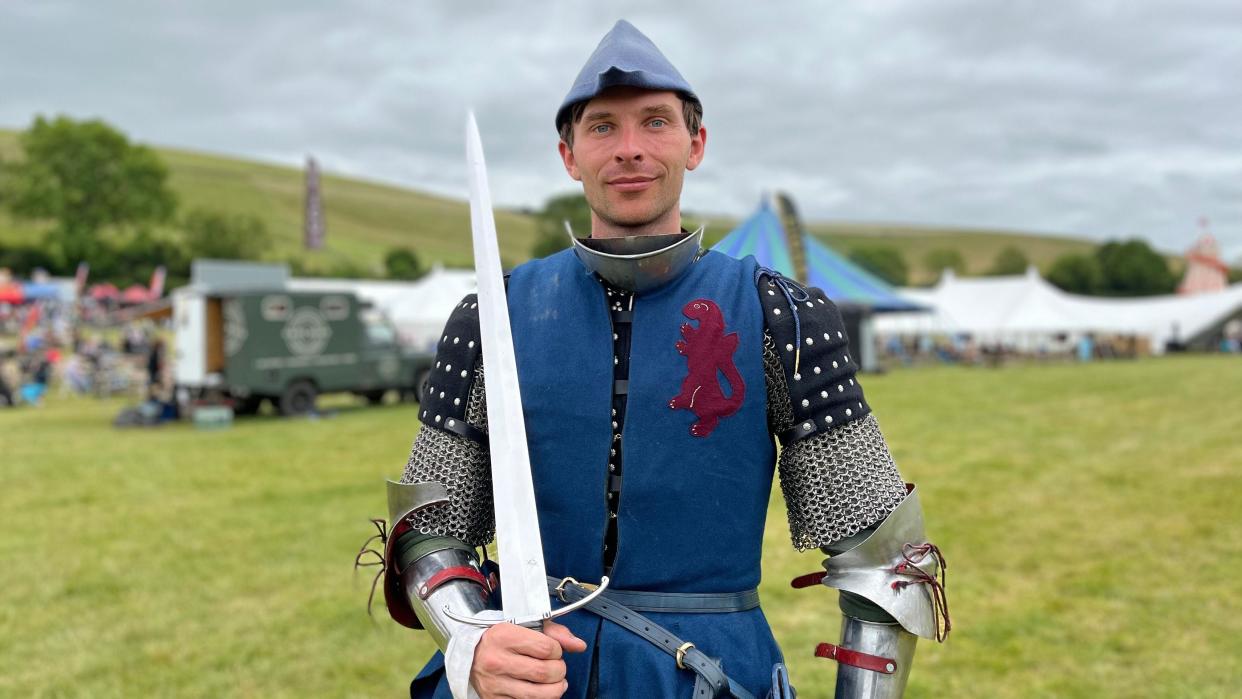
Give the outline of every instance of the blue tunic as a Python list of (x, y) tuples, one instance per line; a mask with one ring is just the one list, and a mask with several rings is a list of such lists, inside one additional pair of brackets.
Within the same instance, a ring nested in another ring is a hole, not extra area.
[[(624, 472), (612, 584), (617, 589), (669, 592), (735, 592), (755, 588), (759, 582), (762, 539), (775, 459), (774, 444), (767, 425), (767, 400), (762, 355), (764, 320), (754, 281), (756, 262), (708, 252), (674, 281), (634, 299), (628, 392), (623, 430)], [(519, 266), (509, 279), (508, 296), (546, 565), (550, 576), (598, 582), (604, 570), (603, 545), (608, 518), (606, 493), (612, 425), (613, 338), (607, 302), (602, 286), (569, 250)], [(585, 697), (593, 656), (598, 658), (598, 697), (689, 697), (694, 674), (677, 668), (672, 658), (641, 638), (584, 610), (559, 619), (588, 644), (587, 652), (566, 656), (570, 697)], [(676, 349), (684, 324), (697, 325), (682, 312), (688, 302), (706, 298), (722, 312), (725, 333), (739, 336), (732, 359), (745, 387), (731, 386), (721, 373), (720, 387), (728, 396), (744, 390), (742, 403), (706, 436), (692, 436), (695, 413), (669, 408), (687, 374), (687, 358)], [(756, 695), (767, 693), (772, 665), (783, 658), (761, 611), (727, 613), (654, 613), (647, 616), (721, 662), (726, 673)], [(415, 681), (414, 694), (422, 697), (435, 681), (435, 697), (451, 696), (439, 672), (443, 660), (437, 655)]]

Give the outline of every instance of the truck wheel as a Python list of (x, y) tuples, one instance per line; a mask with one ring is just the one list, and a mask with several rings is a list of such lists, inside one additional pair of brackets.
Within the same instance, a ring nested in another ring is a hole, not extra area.
[(300, 380), (292, 383), (288, 386), (279, 398), (279, 409), (281, 414), (285, 416), (301, 415), (314, 412), (317, 395), (317, 390), (313, 383), (307, 380)]
[(370, 405), (378, 405), (382, 404), (387, 392), (386, 390), (375, 390), (371, 391), (368, 391), (361, 394)]

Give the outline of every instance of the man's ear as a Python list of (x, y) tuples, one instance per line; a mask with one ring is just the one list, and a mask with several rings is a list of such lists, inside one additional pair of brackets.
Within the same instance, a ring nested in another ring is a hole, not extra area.
[(581, 181), (581, 178), (572, 149), (563, 139), (558, 143), (558, 149), (563, 161), (564, 167), (571, 178), (576, 181)]
[(697, 135), (693, 136), (691, 140), (690, 151), (686, 169), (693, 170), (701, 163), (705, 155), (705, 148), (707, 137), (707, 132), (705, 127), (700, 127)]

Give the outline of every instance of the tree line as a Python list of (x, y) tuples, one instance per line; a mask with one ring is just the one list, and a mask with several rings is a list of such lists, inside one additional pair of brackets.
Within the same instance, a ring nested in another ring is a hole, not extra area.
[[(0, 162), (0, 204), (13, 218), (46, 226), (41, 243), (31, 245), (0, 241), (0, 266), (21, 270), (43, 268), (56, 275), (71, 275), (82, 260), (91, 264), (92, 276), (122, 285), (145, 281), (157, 266), (165, 266), (170, 286), (188, 281), (191, 260), (199, 258), (258, 260), (270, 257), (274, 241), (263, 220), (252, 215), (199, 207), (183, 211), (169, 183), (169, 170), (154, 149), (130, 141), (125, 134), (100, 119), (76, 120), (62, 115), (49, 119), (39, 115), (19, 137), (20, 157)], [(426, 272), (416, 253), (409, 248), (394, 248), (384, 258), (384, 274), (391, 278), (414, 279)], [(377, 277), (375, 271), (340, 258), (325, 270), (310, 269), (297, 257), (288, 260), (294, 273), (349, 277)]]

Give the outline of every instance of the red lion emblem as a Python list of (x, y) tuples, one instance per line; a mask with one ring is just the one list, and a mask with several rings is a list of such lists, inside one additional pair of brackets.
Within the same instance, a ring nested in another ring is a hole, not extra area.
[[(687, 322), (681, 326), (682, 339), (676, 342), (676, 350), (687, 359), (688, 373), (681, 386), (681, 392), (669, 402), (670, 409), (688, 409), (699, 418), (690, 428), (691, 434), (698, 437), (707, 437), (712, 433), (722, 419), (735, 413), (742, 404), (745, 393), (745, 385), (732, 357), (739, 344), (738, 333), (725, 334), (725, 324), (720, 308), (710, 300), (698, 299), (687, 304), (682, 310), (685, 316), (700, 323), (697, 328)], [(731, 393), (726, 396), (719, 382), (720, 373), (727, 380)]]

